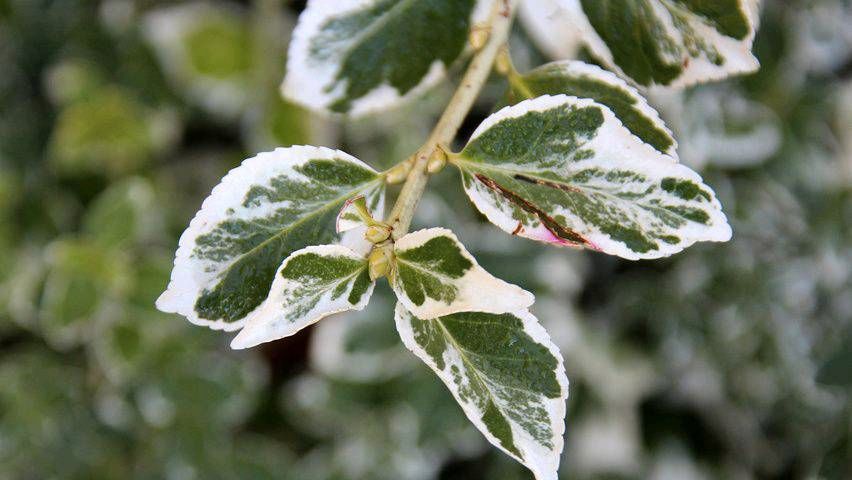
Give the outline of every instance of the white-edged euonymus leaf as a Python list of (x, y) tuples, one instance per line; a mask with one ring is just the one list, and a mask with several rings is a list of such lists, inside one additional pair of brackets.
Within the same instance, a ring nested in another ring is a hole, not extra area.
[(464, 150), (452, 159), (461, 172), (465, 190), (478, 209), (494, 224), (509, 233), (552, 244), (588, 248), (629, 259), (646, 259), (664, 257), (678, 252), (698, 241), (728, 241), (731, 236), (731, 229), (714, 193), (696, 173), (646, 144), (624, 127), (609, 108), (592, 100), (561, 95), (538, 97), (501, 110), (484, 120)]
[(444, 76), (447, 69), (460, 58), (465, 50), (470, 29), (475, 21), (482, 18), (493, 0), (310, 0), (295, 29), (289, 51), (286, 76), (282, 88), (285, 97), (311, 108), (349, 114), (354, 116), (388, 108), (438, 83)]
[(495, 278), (482, 268), (451, 231), (441, 228), (432, 228), (410, 233), (397, 240), (394, 245), (395, 267), (391, 283), (401, 303), (420, 318), (431, 319), (463, 311), (474, 311), (494, 313), (504, 313), (528, 308), (535, 301), (532, 294), (516, 286)]
[(349, 310), (362, 310), (367, 304), (375, 286), (369, 275), (367, 261), (364, 256), (345, 247), (336, 245), (306, 247), (294, 253), (286, 259), (277, 272), (268, 297), (260, 307), (246, 319), (245, 326), (230, 344), (232, 348), (243, 349), (289, 336), (329, 315)]
[(340, 239), (334, 231), (338, 213), (347, 200), (355, 196), (365, 195), (374, 211), (382, 213), (384, 200), (384, 184), (381, 175), (365, 164), (343, 152), (317, 147), (297, 146), (259, 154), (228, 173), (214, 189), (181, 237), (169, 286), (156, 303), (161, 311), (185, 315), (192, 323), (230, 331), (242, 328), (245, 319), (268, 297), (275, 273), (286, 258), (296, 251), (309, 246), (342, 242), (364, 253), (369, 245), (363, 237), (363, 229), (350, 231)]
[(511, 77), (509, 93), (509, 102), (514, 103), (544, 95), (557, 95), (561, 94), (591, 99), (608, 107), (629, 131), (662, 153), (677, 158), (677, 144), (672, 134), (658, 114), (638, 91), (616, 75), (596, 66), (577, 61), (560, 61), (547, 64), (534, 69), (527, 73)]
[(755, 35), (759, 0), (557, 0), (567, 11), (572, 22), (564, 28), (578, 28), (584, 40), (594, 55), (643, 86), (681, 87), (725, 78), (731, 75), (753, 72), (760, 66), (751, 51)]
[(431, 368), (448, 387), (470, 420), (490, 442), (529, 468), (538, 480), (555, 480), (563, 444), (564, 422), (568, 384), (561, 355), (538, 320), (525, 309), (513, 313), (495, 314), (476, 312), (463, 312), (428, 320), (417, 318), (399, 302), (395, 316), (397, 328), (405, 345)]

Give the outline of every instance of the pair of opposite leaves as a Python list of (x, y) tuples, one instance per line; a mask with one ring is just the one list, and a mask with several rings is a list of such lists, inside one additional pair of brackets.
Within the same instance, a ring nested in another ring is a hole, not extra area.
[[(559, 79), (573, 78), (629, 96), (605, 100), (631, 122), (627, 128), (609, 107), (594, 100), (563, 95), (538, 97), (503, 109), (484, 120), (462, 152), (451, 155), (451, 163), (459, 169), (466, 193), (481, 213), (505, 232), (555, 245), (583, 247), (630, 259), (658, 258), (674, 254), (699, 241), (727, 241), (732, 233), (713, 191), (693, 171), (677, 163), (676, 159), (642, 140), (652, 126), (667, 136), (665, 126), (635, 91), (613, 75), (588, 65), (571, 63), (558, 68)], [(303, 248), (337, 242), (338, 215), (350, 199), (363, 196), (371, 210), (380, 215), (384, 208), (385, 175), (344, 153), (316, 147), (293, 147), (260, 154), (229, 173), (212, 193), (181, 238), (171, 281), (159, 304), (162, 308), (185, 315), (195, 323), (232, 331), (243, 327), (244, 319), (266, 301), (283, 260)], [(342, 233), (343, 243), (352, 244), (361, 256), (370, 248), (360, 229)]]
[[(490, 0), (312, 0), (300, 18), (289, 49), (287, 73), (282, 89), (287, 97), (310, 108), (356, 115), (385, 110), (422, 93), (446, 78), (446, 73), (468, 53), (468, 36), (471, 28), (486, 21), (495, 1), (518, 4), (521, 18), (529, 33), (546, 52), (558, 60), (574, 55), (578, 40), (603, 64), (641, 87), (678, 88), (757, 70), (759, 64), (750, 50), (754, 39), (759, 0)], [(382, 68), (373, 68), (380, 59)]]

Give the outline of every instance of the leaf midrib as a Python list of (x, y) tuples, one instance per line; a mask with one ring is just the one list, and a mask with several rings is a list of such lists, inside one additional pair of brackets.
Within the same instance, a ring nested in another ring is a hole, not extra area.
[(442, 280), (446, 280), (446, 283), (453, 283), (464, 277), (470, 269), (470, 268), (466, 270), (461, 276), (457, 277), (451, 277), (442, 273), (433, 270), (429, 270), (420, 266), (420, 264), (411, 262), (397, 257), (397, 263), (403, 264), (410, 268), (417, 270), (421, 272), (430, 276), (436, 277)]
[[(474, 353), (462, 347), (453, 336), (446, 328), (440, 318), (434, 320), (437, 324), (444, 336), (459, 352), (459, 356), (472, 374), (488, 393), (493, 404), (500, 409), (501, 413), (510, 424), (514, 427), (526, 431), (523, 427), (516, 424), (506, 412), (500, 397), (493, 392), (491, 385), (495, 386), (529, 393), (536, 397), (541, 397), (543, 393), (534, 391), (529, 389), (507, 385), (499, 385), (481, 375), (479, 370), (474, 366), (468, 356), (468, 353)], [(519, 446), (515, 445), (519, 456), (524, 459)], [(515, 431), (513, 427), (512, 431), (513, 439), (513, 444), (515, 439)]]
[[(459, 356), (468, 368), (471, 373), (487, 392), (492, 402), (495, 406), (503, 404), (498, 404), (499, 397), (494, 393), (490, 387), (493, 383), (487, 380), (481, 375), (479, 370), (473, 365), (467, 354), (467, 350), (460, 346), (458, 342), (446, 328), (440, 318), (434, 320), (442, 332), (444, 336), (456, 349), (459, 353)], [(511, 421), (511, 418), (506, 415), (501, 408), (501, 414), (505, 416), (507, 421)], [(512, 433), (514, 438), (515, 433), (513, 429)], [(539, 393), (530, 391), (530, 393)]]
[[(498, 172), (511, 177), (512, 175), (521, 174), (528, 177), (546, 182), (557, 183), (564, 185), (570, 189), (585, 192), (594, 193), (611, 198), (620, 203), (635, 204), (647, 210), (659, 210), (683, 219), (688, 222), (696, 223), (691, 220), (677, 213), (660, 206), (650, 205), (640, 201), (632, 202), (617, 196), (605, 190), (598, 189), (584, 185), (571, 184), (564, 181), (558, 181), (551, 178), (546, 178), (529, 172), (500, 167), (480, 162), (472, 162), (461, 156), (453, 161), (457, 164), (462, 163), (470, 165), (475, 169), (477, 168), (494, 172)], [(459, 169), (463, 169), (460, 165)]]

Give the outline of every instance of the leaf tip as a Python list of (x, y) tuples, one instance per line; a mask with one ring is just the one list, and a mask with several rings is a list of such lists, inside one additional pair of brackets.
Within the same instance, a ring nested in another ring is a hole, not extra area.
[(178, 308), (175, 301), (175, 296), (174, 291), (170, 288), (165, 289), (155, 301), (155, 307), (160, 311), (164, 313), (178, 313)]
[(249, 324), (239, 332), (232, 340), (229, 347), (234, 350), (243, 350), (251, 348), (266, 342), (272, 341), (274, 339), (268, 337), (268, 335), (264, 336), (262, 330), (257, 328), (252, 328)]
[(727, 218), (723, 214), (722, 220), (718, 226), (714, 230), (714, 236), (709, 240), (724, 243), (730, 241), (733, 237), (733, 230)]
[(244, 334), (245, 330), (243, 330), (232, 340), (230, 344), (230, 348), (234, 350), (244, 350), (252, 347), (257, 345), (259, 343), (254, 343), (247, 338)]
[(532, 293), (520, 287), (516, 287), (519, 289), (519, 305), (522, 305), (520, 309), (529, 309), (535, 302), (535, 295)]

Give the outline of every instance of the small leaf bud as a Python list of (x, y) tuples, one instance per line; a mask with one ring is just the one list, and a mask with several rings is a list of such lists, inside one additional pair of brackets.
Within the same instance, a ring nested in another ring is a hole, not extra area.
[(429, 174), (433, 174), (437, 173), (443, 169), (447, 162), (447, 153), (439, 145), (432, 154), (429, 159), (427, 166), (427, 170)]
[(483, 48), (486, 44), (489, 38), (490, 34), (490, 28), (483, 26), (473, 26), (470, 32), (469, 41), (471, 45), (475, 50), (479, 50)]
[(371, 280), (374, 281), (389, 274), (391, 270), (393, 258), (392, 245), (388, 245), (380, 247), (374, 248), (368, 257), (369, 273)]

